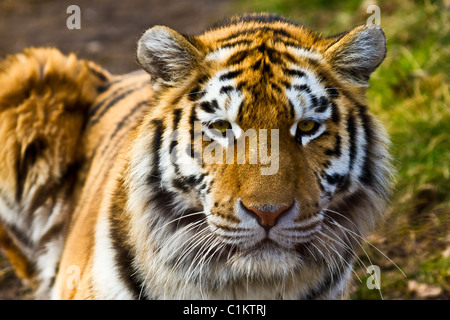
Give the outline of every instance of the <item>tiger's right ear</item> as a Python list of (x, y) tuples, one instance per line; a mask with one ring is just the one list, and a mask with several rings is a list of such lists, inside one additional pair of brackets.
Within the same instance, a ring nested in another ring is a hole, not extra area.
[(161, 26), (156, 26), (147, 30), (143, 35), (138, 42), (137, 53), (137, 59), (143, 69), (149, 73), (154, 81), (160, 82), (164, 85), (171, 85), (176, 83), (186, 77), (190, 71), (199, 65), (202, 55), (199, 50), (192, 45), (186, 38), (177, 32), (167, 27)]

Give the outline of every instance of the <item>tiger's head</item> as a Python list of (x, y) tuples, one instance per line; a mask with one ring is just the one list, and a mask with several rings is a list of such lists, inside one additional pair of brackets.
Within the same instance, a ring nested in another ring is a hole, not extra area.
[(150, 255), (159, 255), (160, 263), (200, 281), (214, 281), (206, 273), (215, 274), (218, 283), (244, 276), (259, 279), (280, 278), (310, 267), (332, 275), (344, 273), (353, 258), (357, 243), (373, 226), (382, 213), (389, 186), (390, 174), (389, 159), (383, 129), (366, 108), (365, 95), (370, 75), (386, 56), (385, 37), (380, 27), (361, 26), (336, 36), (324, 37), (284, 18), (261, 14), (236, 17), (200, 35), (184, 36), (167, 27), (157, 26), (146, 31), (138, 43), (137, 58), (140, 64), (151, 76), (155, 93), (155, 105), (148, 113), (139, 128), (132, 149), (128, 174), (129, 201), (128, 205), (143, 261), (155, 265)]

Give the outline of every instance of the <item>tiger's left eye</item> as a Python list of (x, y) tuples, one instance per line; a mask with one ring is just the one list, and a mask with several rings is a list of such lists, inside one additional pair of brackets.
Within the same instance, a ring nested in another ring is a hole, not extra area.
[(314, 121), (310, 120), (306, 120), (304, 121), (300, 121), (298, 124), (297, 128), (300, 132), (302, 134), (310, 134), (317, 129), (318, 125), (318, 123)]
[(219, 120), (214, 122), (209, 125), (210, 129), (215, 129), (213, 130), (217, 131), (223, 135), (225, 135), (227, 130), (230, 129), (231, 129), (231, 124), (227, 121), (223, 120)]

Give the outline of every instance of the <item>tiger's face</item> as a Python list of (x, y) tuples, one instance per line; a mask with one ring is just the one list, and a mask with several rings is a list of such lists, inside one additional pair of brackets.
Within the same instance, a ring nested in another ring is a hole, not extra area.
[[(321, 188), (323, 153), (335, 144), (333, 132), (338, 129), (332, 119), (332, 99), (325, 86), (319, 82), (310, 68), (283, 60), (272, 63), (268, 55), (271, 51), (271, 39), (260, 38), (260, 43), (255, 42), (238, 64), (223, 61), (218, 70), (205, 84), (201, 90), (204, 94), (197, 103), (197, 117), (203, 132), (203, 155), (204, 167), (211, 177), (210, 192), (205, 193), (203, 203), (211, 230), (226, 243), (238, 248), (253, 251), (272, 246), (293, 250), (299, 245), (308, 241), (320, 229), (321, 211), (330, 202), (332, 189)], [(213, 146), (214, 154), (208, 151)], [(322, 108), (317, 104), (320, 100)]]
[(211, 30), (202, 35), (187, 38), (168, 28), (155, 26), (144, 34), (138, 45), (138, 61), (152, 77), (156, 94), (156, 105), (147, 116), (138, 134), (132, 171), (136, 187), (132, 188), (155, 232), (151, 237), (153, 246), (171, 256), (163, 261), (177, 267), (185, 265), (191, 268), (202, 261), (204, 268), (218, 269), (210, 266), (219, 263), (237, 274), (276, 276), (297, 270), (305, 263), (323, 265), (333, 263), (338, 270), (352, 259), (356, 240), (350, 234), (364, 235), (380, 213), (387, 190), (389, 172), (386, 148), (381, 128), (366, 110), (364, 96), (369, 76), (385, 57), (385, 40), (381, 29), (362, 26), (342, 35), (325, 38), (284, 20), (263, 15), (232, 19), (228, 25)]

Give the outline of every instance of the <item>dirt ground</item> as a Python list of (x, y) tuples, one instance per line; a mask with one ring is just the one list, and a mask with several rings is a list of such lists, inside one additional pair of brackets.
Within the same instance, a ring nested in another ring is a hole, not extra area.
[[(168, 26), (182, 33), (193, 34), (201, 31), (207, 26), (227, 16), (230, 0), (132, 0), (125, 1), (115, 0), (101, 1), (81, 0), (0, 0), (0, 56), (21, 51), (24, 47), (35, 46), (54, 46), (66, 53), (73, 52), (84, 58), (93, 60), (115, 73), (122, 73), (131, 71), (138, 68), (135, 59), (136, 41), (148, 27), (159, 24)], [(81, 13), (81, 29), (69, 30), (65, 24), (71, 14), (66, 12), (69, 5), (79, 5)]]
[[(60, 49), (65, 53), (74, 52), (83, 58), (93, 60), (115, 74), (130, 72), (138, 68), (135, 58), (136, 43), (139, 37), (148, 27), (159, 24), (168, 26), (184, 34), (194, 34), (201, 31), (209, 25), (230, 15), (231, 0), (129, 0), (125, 1), (117, 0), (100, 1), (84, 0), (0, 0), (0, 60), (8, 54), (17, 53), (30, 46), (54, 46)], [(15, 276), (7, 260), (0, 251), (0, 299), (32, 299), (31, 293)], [(70, 15), (66, 12), (68, 5), (79, 5), (81, 12), (81, 29), (68, 30), (66, 23)]]

